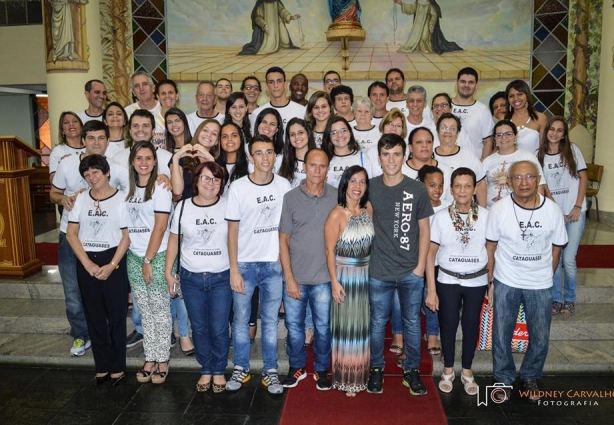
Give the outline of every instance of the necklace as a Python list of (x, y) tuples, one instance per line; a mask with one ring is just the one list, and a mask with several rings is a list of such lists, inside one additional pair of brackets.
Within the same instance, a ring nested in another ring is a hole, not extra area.
[(529, 117), (525, 123), (521, 125), (517, 125), (517, 131), (520, 131), (526, 128), (527, 124), (531, 121), (531, 117)]
[[(521, 237), (524, 242), (526, 239), (526, 234), (527, 228), (523, 229), (518, 218), (515, 207), (516, 202), (514, 200), (513, 203), (513, 209), (516, 221), (519, 228), (521, 232)], [(528, 223), (530, 224), (534, 212), (536, 208), (537, 197), (534, 197), (534, 203)]]

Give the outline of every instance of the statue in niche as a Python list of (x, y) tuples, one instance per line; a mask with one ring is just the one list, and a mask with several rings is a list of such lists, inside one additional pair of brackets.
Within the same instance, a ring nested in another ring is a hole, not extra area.
[(72, 61), (79, 58), (75, 48), (75, 32), (73, 24), (73, 12), (71, 8), (71, 3), (78, 4), (87, 4), (89, 0), (49, 0), (51, 4), (51, 27), (53, 51), (52, 58), (54, 62), (59, 59)]
[(413, 3), (405, 3), (401, 0), (394, 0), (395, 3), (401, 6), (401, 10), (403, 14), (414, 15), (414, 19), (412, 27), (406, 43), (397, 50), (400, 52), (411, 52), (418, 51), (426, 53), (435, 53), (440, 55), (447, 52), (463, 50), (456, 42), (447, 41), (441, 29), (439, 21), (442, 17), (441, 8), (435, 0), (417, 0)]
[(292, 41), (286, 25), (292, 21), (301, 18), (297, 13), (293, 15), (287, 10), (282, 2), (278, 0), (257, 0), (251, 14), (252, 28), (253, 32), (251, 42), (244, 45), (238, 55), (259, 55), (277, 52), (280, 48), (293, 49), (299, 49)]
[(333, 24), (340, 22), (354, 22), (360, 24), (361, 7), (358, 0), (328, 0), (331, 19)]

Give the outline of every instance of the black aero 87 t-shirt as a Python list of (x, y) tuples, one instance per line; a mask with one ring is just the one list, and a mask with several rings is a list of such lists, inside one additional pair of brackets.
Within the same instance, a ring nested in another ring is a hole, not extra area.
[(416, 268), (418, 261), (419, 230), (418, 221), (434, 214), (424, 184), (404, 176), (400, 183), (392, 187), (386, 186), (383, 181), (383, 175), (370, 180), (369, 193), (369, 199), (373, 208), (373, 218), (375, 233), (370, 264), (370, 276), (378, 280), (395, 281), (409, 274)]

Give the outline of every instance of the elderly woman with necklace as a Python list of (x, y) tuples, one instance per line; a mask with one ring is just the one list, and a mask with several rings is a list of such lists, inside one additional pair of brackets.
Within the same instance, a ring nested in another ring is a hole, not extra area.
[[(452, 392), (454, 377), (454, 355), (457, 330), (460, 318), (462, 329), (462, 366), (461, 381), (467, 395), (477, 395), (478, 389), (471, 368), (478, 337), (481, 307), (488, 283), (487, 255), (485, 234), (488, 211), (475, 203), (476, 177), (473, 171), (464, 167), (459, 167), (452, 174), (451, 188), (454, 200), (449, 207), (435, 214), (431, 227), (431, 241), (427, 263), (427, 280), (428, 294), (426, 300), (427, 307), (433, 311), (439, 310), (441, 337), (444, 365), (444, 369), (438, 386), (441, 391), (447, 393)], [(439, 264), (438, 276), (434, 276), (435, 258)]]

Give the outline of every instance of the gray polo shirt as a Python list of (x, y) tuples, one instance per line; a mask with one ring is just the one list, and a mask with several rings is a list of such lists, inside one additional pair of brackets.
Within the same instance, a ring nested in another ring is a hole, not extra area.
[(299, 186), (286, 193), (284, 197), (279, 231), (290, 235), (290, 253), (292, 270), (296, 280), (299, 284), (312, 285), (325, 283), (330, 281), (326, 260), (324, 245), (324, 225), (330, 212), (337, 204), (337, 189), (326, 183), (321, 197), (313, 196), (304, 189), (303, 182)]

